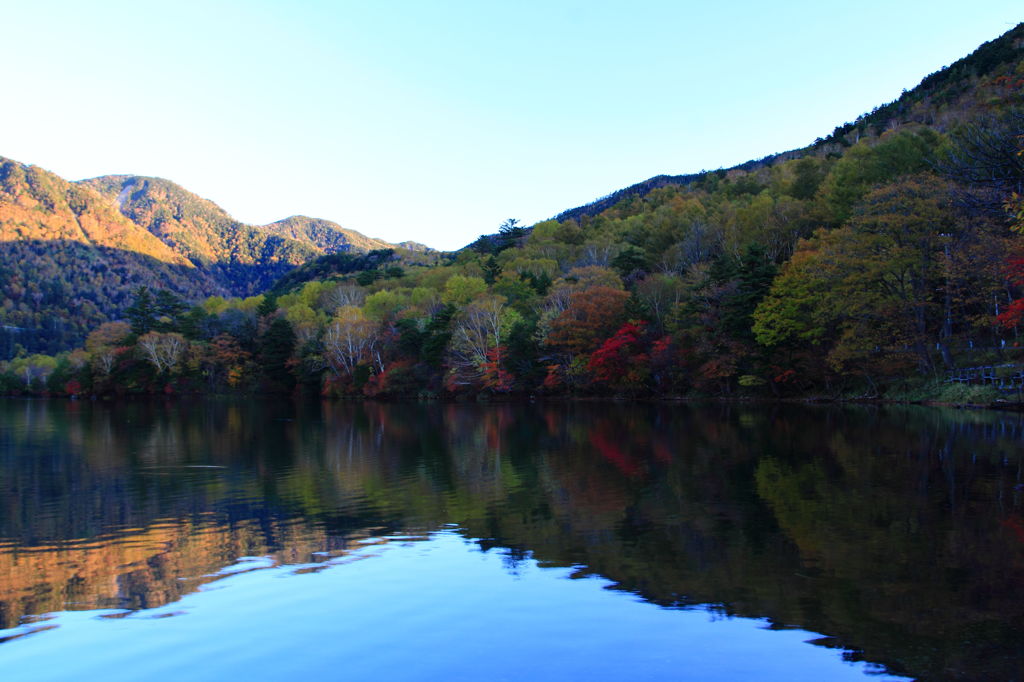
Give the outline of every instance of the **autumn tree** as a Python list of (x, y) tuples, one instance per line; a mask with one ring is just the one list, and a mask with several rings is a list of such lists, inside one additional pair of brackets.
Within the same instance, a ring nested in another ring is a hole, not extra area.
[(467, 304), (475, 298), (487, 291), (487, 284), (483, 278), (456, 274), (449, 278), (445, 285), (441, 298), (442, 302), (448, 305), (462, 306)]
[(547, 345), (574, 355), (589, 353), (600, 343), (614, 332), (622, 322), (629, 294), (622, 290), (599, 286), (575, 292), (570, 295), (566, 308), (551, 323), (546, 339)]
[[(975, 160), (979, 156), (990, 161), (982, 167), (990, 171), (979, 179), (996, 185), (995, 189), (1004, 197), (1002, 209), (1008, 217), (1010, 230), (1018, 235), (1024, 235), (1024, 113), (1016, 112), (1012, 119), (1013, 125), (1010, 134), (995, 136), (990, 132), (974, 130), (975, 144), (962, 151), (967, 159)], [(1024, 249), (1015, 239), (1010, 255), (1004, 259), (1004, 270), (1007, 283), (1019, 291), (1024, 285)], [(1024, 319), (1024, 297), (1011, 298), (1004, 310), (997, 313), (997, 322), (1007, 329), (1016, 329)], [(966, 163), (968, 170), (975, 167)]]
[(239, 388), (251, 373), (251, 366), (252, 354), (244, 350), (235, 338), (227, 334), (220, 334), (210, 341), (206, 347), (202, 363), (210, 385), (214, 387), (218, 387), (223, 384), (231, 388)]
[(517, 312), (505, 305), (505, 297), (485, 294), (476, 298), (461, 311), (453, 320), (448, 362), (450, 368), (449, 385), (453, 387), (477, 384), (485, 388), (504, 391), (510, 389), (512, 379), (506, 372), (502, 356), (507, 333), (521, 318)]
[(380, 339), (378, 323), (367, 318), (361, 309), (351, 306), (343, 306), (337, 312), (325, 331), (323, 339), (324, 358), (334, 374), (352, 376), (358, 364), (376, 361), (380, 363), (380, 349), (377, 347)]
[(108, 322), (101, 325), (91, 332), (86, 339), (85, 348), (92, 360), (93, 366), (106, 376), (111, 373), (115, 365), (118, 349), (122, 347), (132, 331), (130, 325), (124, 322)]
[(146, 333), (138, 339), (137, 346), (141, 351), (145, 359), (160, 373), (169, 373), (174, 370), (182, 359), (188, 347), (188, 341), (179, 333), (164, 333), (155, 331)]
[(394, 320), (400, 312), (411, 305), (410, 293), (408, 289), (391, 290), (383, 289), (367, 296), (362, 308), (366, 316), (377, 321)]
[(562, 382), (577, 386), (582, 382), (586, 369), (587, 355), (614, 332), (625, 320), (627, 302), (631, 296), (623, 290), (602, 286), (597, 286), (571, 293), (563, 310), (547, 323), (543, 342), (551, 354), (546, 385), (552, 387)]
[(321, 294), (324, 306), (329, 312), (335, 311), (339, 308), (347, 306), (354, 306), (358, 307), (362, 306), (366, 296), (366, 290), (356, 284), (348, 283), (342, 283), (329, 289)]
[(635, 394), (643, 390), (651, 376), (650, 355), (644, 347), (643, 339), (645, 324), (641, 322), (628, 322), (622, 326), (596, 350), (589, 357), (587, 368), (593, 375), (595, 381), (619, 392)]
[(1018, 201), (1024, 192), (1024, 112), (1018, 109), (996, 115), (992, 114), (959, 126), (952, 132), (950, 142), (938, 165), (942, 173), (968, 190), (958, 191), (957, 198), (969, 207), (1005, 218), (1004, 210), (1010, 209), (1011, 215), (1017, 212), (1012, 207), (1024, 208)]
[(922, 130), (891, 133), (875, 143), (863, 141), (851, 147), (837, 163), (821, 186), (819, 195), (831, 223), (839, 226), (853, 216), (855, 207), (873, 187), (905, 175), (923, 172), (929, 168), (940, 142), (939, 134), (931, 130)]
[(869, 193), (852, 223), (837, 230), (819, 233), (811, 240), (802, 242), (754, 314), (754, 334), (759, 342), (768, 346), (792, 343), (824, 344), (831, 366), (837, 371), (855, 371), (872, 381), (872, 376), (896, 373), (913, 359), (921, 371), (931, 371), (934, 365), (928, 346), (938, 339), (945, 298), (941, 293), (948, 286), (941, 267), (949, 240), (955, 239), (961, 229), (948, 207), (949, 193), (944, 183), (933, 176), (910, 176)]

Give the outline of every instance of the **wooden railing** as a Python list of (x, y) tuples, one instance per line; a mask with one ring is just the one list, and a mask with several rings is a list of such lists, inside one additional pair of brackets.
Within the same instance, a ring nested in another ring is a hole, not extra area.
[(1024, 365), (1016, 364), (1003, 364), (954, 369), (947, 372), (947, 383), (956, 383), (993, 386), (998, 390), (1008, 392), (1012, 391), (1017, 392), (1024, 390)]

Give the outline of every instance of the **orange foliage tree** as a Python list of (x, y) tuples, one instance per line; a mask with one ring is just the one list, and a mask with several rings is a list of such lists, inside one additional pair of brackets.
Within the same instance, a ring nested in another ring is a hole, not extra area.
[(594, 351), (602, 341), (612, 335), (625, 320), (626, 303), (629, 297), (628, 292), (605, 286), (597, 286), (572, 293), (565, 308), (550, 323), (544, 344), (554, 352), (551, 358), (554, 362), (548, 365), (548, 375), (543, 384), (545, 388), (556, 388), (564, 383), (580, 385), (585, 371), (588, 354)]
[(567, 307), (551, 322), (546, 341), (547, 345), (573, 355), (590, 353), (606, 338), (610, 336), (624, 321), (626, 302), (630, 295), (625, 291), (603, 286), (598, 286), (571, 294)]

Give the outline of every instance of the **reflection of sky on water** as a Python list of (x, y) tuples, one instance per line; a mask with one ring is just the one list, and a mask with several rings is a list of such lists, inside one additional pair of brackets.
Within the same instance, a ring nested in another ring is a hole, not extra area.
[[(46, 613), (81, 611), (84, 630), (102, 632), (113, 619), (136, 624), (123, 639), (131, 645), (151, 614), (189, 613), (160, 621), (206, 622), (193, 613), (219, 588), (229, 589), (243, 605), (250, 575), (299, 574), (264, 617), (224, 621), (223, 648), (243, 648), (264, 629), (296, 650), (316, 652), (308, 667), (334, 671), (337, 641), (360, 641), (361, 633), (310, 613), (341, 612), (344, 604), (328, 598), (310, 607), (299, 598), (307, 572), (352, 574), (352, 566), (323, 567), (374, 551), (366, 546), (386, 536), (394, 553), (395, 536), (455, 528), (495, 555), (509, 576), (548, 570), (600, 576), (621, 593), (661, 606), (692, 606), (716, 644), (702, 645), (713, 664), (732, 663), (730, 627), (744, 632), (776, 622), (801, 628), (797, 647), (786, 634), (766, 633), (786, 665), (791, 651), (810, 649), (845, 667), (837, 646), (863, 653), (849, 654), (922, 679), (1021, 679), (1024, 557), (1021, 482), (1024, 423), (1018, 415), (911, 408), (850, 408), (617, 404), (443, 405), (216, 400), (103, 404), (0, 400), (0, 630)], [(573, 645), (611, 675), (634, 650), (660, 652), (674, 670), (699, 669), (699, 659), (658, 643), (664, 628), (676, 633), (691, 618), (600, 616), (596, 633), (555, 593), (519, 629), (451, 606), (477, 597), (455, 594), (461, 579), (450, 575), (451, 590), (423, 608), (436, 628), (450, 633), (449, 616), (499, 629), (506, 647), (546, 645), (545, 619), (562, 618), (584, 643)], [(426, 661), (439, 654), (417, 642), (430, 640), (432, 628), (404, 628), (409, 610), (398, 624), (347, 618), (384, 632), (357, 654), (350, 644), (339, 654), (355, 660), (401, 644)], [(53, 644), (38, 660), (65, 660), (67, 632), (80, 617), (72, 614), (35, 625), (62, 627), (0, 645), (0, 660), (34, 640)], [(409, 560), (403, 566), (410, 589), (396, 598), (376, 590), (374, 610), (417, 601), (432, 589), (417, 577), (421, 567)], [(199, 638), (150, 657), (195, 660), (181, 669), (203, 667), (212, 644)], [(301, 623), (310, 618), (324, 634), (293, 640), (287, 615)], [(470, 646), (486, 651), (478, 636), (460, 641), (448, 661), (462, 663)], [(364, 562), (385, 569), (394, 562), (375, 557)], [(753, 619), (721, 626), (725, 614)], [(94, 621), (97, 611), (116, 609), (108, 620)], [(574, 658), (571, 647), (557, 650), (559, 658)], [(802, 644), (821, 632), (820, 647)], [(678, 635), (674, 641), (699, 641), (698, 635)], [(480, 564), (453, 562), (452, 571)], [(102, 644), (116, 654), (125, 644)], [(480, 601), (487, 610), (493, 585)], [(178, 624), (153, 630), (173, 634)], [(529, 579), (518, 589), (536, 592)], [(504, 651), (485, 655), (504, 662)]]
[(130, 613), (109, 610), (69, 612), (0, 633), (9, 636), (46, 628), (0, 645), (0, 666), (6, 679), (30, 681), (79, 679), (128, 680), (297, 679), (306, 675), (324, 679), (389, 680), (744, 679), (835, 680), (857, 678), (877, 672), (865, 664), (844, 662), (837, 651), (805, 643), (817, 636), (802, 630), (770, 630), (764, 621), (720, 617), (704, 609), (663, 609), (624, 591), (604, 589), (611, 583), (599, 578), (570, 579), (572, 568), (542, 568), (533, 560), (517, 561), (514, 572), (507, 570), (508, 557), (498, 550), (484, 552), (455, 532), (446, 530), (423, 540), (394, 537), (312, 565), (276, 565), (249, 559), (199, 591), (163, 607)]

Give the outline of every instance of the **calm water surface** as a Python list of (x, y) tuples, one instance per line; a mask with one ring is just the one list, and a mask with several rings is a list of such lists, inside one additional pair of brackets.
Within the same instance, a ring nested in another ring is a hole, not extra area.
[(607, 405), (486, 406), (204, 401), (107, 405), (78, 402), (2, 400), (0, 404), (0, 672), (5, 680), (276, 679), (723, 679), (1021, 679), (1024, 675), (1024, 428), (1019, 416), (934, 409)]

